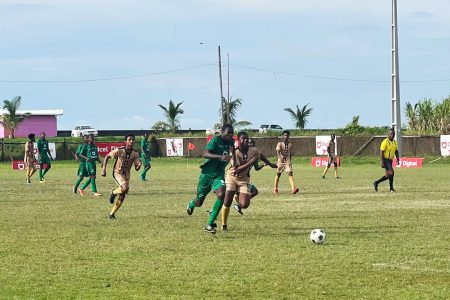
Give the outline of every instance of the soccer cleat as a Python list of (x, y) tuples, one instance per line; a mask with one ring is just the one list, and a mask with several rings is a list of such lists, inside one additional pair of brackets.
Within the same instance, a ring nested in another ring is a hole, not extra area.
[(75, 194), (77, 194), (77, 188), (75, 186), (72, 188), (72, 192)]
[(139, 175), (140, 180), (143, 181), (147, 181), (145, 178)]
[(242, 209), (240, 205), (237, 203), (236, 202), (233, 206), (237, 212), (241, 215), (243, 215)]
[(78, 189), (78, 191), (80, 195), (80, 196), (84, 196), (85, 194), (84, 190), (80, 189)]
[(278, 194), (278, 189), (276, 188), (274, 188), (273, 191), (274, 194)]
[(326, 176), (322, 175), (322, 179), (325, 179), (325, 177)]
[(113, 204), (116, 196), (113, 192), (113, 189), (110, 194), (109, 201), (112, 205)]
[(213, 234), (217, 233), (216, 232), (216, 228), (211, 225), (206, 225), (205, 230), (204, 228), (205, 232)]
[(27, 184), (31, 184), (31, 180), (29, 179), (27, 179), (26, 182)]
[(40, 182), (41, 183), (45, 183), (45, 180), (44, 179), (40, 179), (39, 183)]
[(192, 215), (194, 210), (194, 208), (190, 208), (190, 204), (188, 203), (186, 210), (188, 215)]
[(108, 216), (108, 219), (113, 220), (117, 219), (116, 218), (114, 214), (111, 215), (110, 213)]
[(334, 178), (336, 179), (342, 179), (338, 176), (336, 177)]
[(297, 187), (293, 189), (292, 193), (295, 194), (296, 194), (300, 191), (299, 188), (298, 189)]
[(222, 231), (228, 231), (228, 229), (227, 224), (223, 224), (222, 227)]
[(217, 223), (212, 223), (211, 226), (215, 228), (217, 228)]
[(390, 191), (391, 193), (396, 192), (395, 189), (391, 188), (393, 189), (390, 189)]
[(103, 195), (102, 194), (97, 192), (93, 194), (94, 197), (98, 197)]
[(373, 184), (375, 192), (379, 191), (378, 190), (378, 184), (375, 180), (375, 182), (373, 182)]

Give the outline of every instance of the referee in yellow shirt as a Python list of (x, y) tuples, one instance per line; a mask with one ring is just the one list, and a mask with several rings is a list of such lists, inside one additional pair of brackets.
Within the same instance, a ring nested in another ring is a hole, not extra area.
[(389, 179), (390, 192), (395, 192), (395, 189), (393, 187), (394, 174), (393, 165), (392, 167), (394, 157), (395, 155), (397, 166), (399, 163), (399, 159), (398, 146), (397, 141), (394, 140), (395, 134), (395, 130), (391, 128), (388, 137), (383, 140), (380, 147), (380, 156), (381, 162), (380, 160), (381, 167), (386, 170), (385, 175), (376, 181), (373, 182), (373, 185), (376, 192), (378, 191), (378, 185), (382, 182)]

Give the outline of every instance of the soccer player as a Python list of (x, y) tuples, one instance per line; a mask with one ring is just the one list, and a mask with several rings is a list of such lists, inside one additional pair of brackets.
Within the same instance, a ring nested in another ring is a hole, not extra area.
[(280, 177), (283, 171), (288, 173), (290, 185), (292, 190), (292, 193), (295, 194), (299, 192), (299, 188), (295, 186), (293, 176), (293, 172), (291, 160), (292, 156), (292, 148), (293, 146), (291, 142), (289, 141), (290, 133), (287, 129), (282, 132), (283, 137), (282, 141), (278, 142), (276, 148), (277, 155), (278, 159), (277, 166), (277, 173), (275, 177), (274, 184), (274, 191), (273, 189), (274, 194), (278, 194), (278, 186)]
[(26, 170), (26, 178), (27, 184), (31, 184), (31, 178), (36, 171), (36, 168), (35, 163), (36, 159), (34, 155), (34, 150), (35, 134), (31, 132), (28, 136), (29, 141), (26, 142), (25, 147), (24, 161)]
[[(39, 171), (40, 183), (45, 183), (45, 181), (44, 177), (51, 167), (51, 162), (49, 162), (53, 159), (50, 152), (49, 147), (48, 140), (46, 140), (46, 135), (44, 131), (42, 131), (40, 135), (41, 137), (37, 143), (38, 153), (38, 160), (40, 167)], [(47, 166), (44, 170), (44, 163)]]
[(373, 182), (374, 189), (377, 193), (378, 189), (378, 185), (382, 182), (389, 179), (390, 192), (396, 192), (393, 186), (394, 176), (394, 170), (392, 164), (395, 155), (396, 159), (397, 166), (400, 162), (399, 157), (398, 146), (397, 141), (394, 140), (395, 136), (395, 129), (391, 128), (387, 138), (384, 139), (380, 146), (380, 163), (381, 167), (385, 169), (385, 175), (379, 179)]
[[(233, 205), (236, 210), (239, 214), (243, 215), (242, 208), (240, 205), (239, 198), (239, 192), (236, 192), (233, 198), (234, 205)], [(256, 161), (255, 161), (252, 167), (257, 171), (261, 170), (264, 166), (269, 165), (273, 168), (277, 168), (276, 164), (264, 162), (264, 164), (260, 165), (259, 164), (259, 160), (258, 160)], [(250, 199), (251, 199), (256, 196), (259, 192), (255, 185), (251, 182), (249, 186), (250, 195)], [(249, 138), (248, 141), (248, 147), (255, 147), (255, 141), (253, 138)]]
[[(78, 172), (77, 171), (78, 178), (72, 190), (74, 194), (76, 194), (79, 186), (82, 181), (84, 177), (88, 177), (89, 175), (86, 168), (86, 161), (85, 157), (87, 156), (87, 147), (86, 147), (89, 142), (89, 136), (84, 134), (83, 139), (83, 143), (79, 145), (75, 153), (75, 158), (79, 161), (79, 165)], [(86, 181), (90, 183), (90, 178)]]
[(222, 230), (228, 230), (227, 221), (233, 198), (236, 194), (239, 194), (239, 208), (244, 209), (249, 207), (251, 198), (257, 195), (258, 192), (255, 186), (252, 192), (251, 189), (250, 176), (250, 170), (259, 159), (263, 160), (267, 164), (274, 168), (278, 166), (268, 161), (266, 157), (262, 154), (259, 151), (256, 147), (249, 147), (249, 138), (247, 133), (242, 131), (238, 133), (238, 148), (235, 150), (233, 159), (230, 167), (227, 171), (226, 178), (226, 189), (222, 213)]
[(336, 149), (335, 138), (335, 134), (331, 134), (331, 139), (327, 147), (328, 162), (326, 167), (324, 171), (323, 170), (322, 178), (325, 179), (325, 176), (331, 165), (332, 164), (334, 164), (334, 171), (335, 179), (339, 179), (337, 167), (338, 167), (337, 161), (335, 153)]
[(187, 206), (187, 214), (192, 215), (195, 207), (201, 207), (208, 193), (212, 190), (216, 195), (216, 199), (208, 222), (205, 228), (205, 232), (216, 234), (215, 221), (219, 214), (223, 204), (225, 192), (225, 183), (224, 178), (226, 166), (230, 160), (230, 154), (232, 154), (234, 150), (234, 143), (233, 136), (234, 130), (232, 126), (228, 124), (224, 124), (221, 130), (221, 134), (213, 137), (207, 145), (206, 150), (203, 155), (205, 162), (200, 166), (201, 172), (197, 187), (197, 196), (189, 202)]
[(90, 178), (90, 180), (86, 181), (78, 191), (79, 191), (80, 196), (84, 196), (84, 190), (90, 183), (92, 192), (95, 197), (101, 196), (101, 194), (97, 192), (96, 179), (96, 162), (101, 163), (98, 152), (98, 148), (94, 141), (94, 135), (90, 134), (88, 137), (88, 144), (84, 147), (86, 154), (86, 156), (80, 153), (79, 156), (85, 160), (85, 167), (86, 171)]
[(149, 144), (148, 142), (149, 134), (148, 132), (144, 134), (144, 137), (141, 142), (141, 160), (144, 167), (144, 168), (139, 176), (140, 180), (142, 181), (146, 181), (146, 174), (149, 170), (151, 167), (151, 158)]
[[(119, 187), (112, 191), (110, 195), (110, 203), (114, 205), (108, 217), (110, 219), (116, 219), (115, 214), (122, 204), (129, 190), (130, 172), (133, 163), (136, 171), (138, 171), (141, 167), (141, 162), (139, 158), (139, 153), (133, 149), (135, 138), (134, 134), (127, 134), (125, 137), (125, 146), (117, 148), (110, 152), (103, 161), (102, 176), (106, 176), (106, 169), (109, 159), (114, 158), (115, 162), (113, 170), (113, 177), (119, 185)], [(119, 195), (118, 199), (114, 204), (115, 197)]]

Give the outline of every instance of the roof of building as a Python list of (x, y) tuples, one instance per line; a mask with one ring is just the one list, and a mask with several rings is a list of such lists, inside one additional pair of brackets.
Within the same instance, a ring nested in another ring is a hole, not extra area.
[[(54, 109), (52, 110), (19, 110), (18, 109), (17, 114), (29, 113), (32, 115), (37, 115), (41, 116), (48, 115), (63, 115), (63, 109)], [(8, 112), (5, 110), (0, 110), (1, 114), (2, 115)]]

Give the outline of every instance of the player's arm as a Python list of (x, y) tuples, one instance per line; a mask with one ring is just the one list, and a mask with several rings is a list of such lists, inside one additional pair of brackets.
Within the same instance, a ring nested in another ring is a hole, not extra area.
[(141, 158), (137, 158), (134, 162), (136, 172), (137, 171), (139, 171), (142, 165), (142, 163), (140, 159)]
[(400, 163), (399, 153), (397, 149), (395, 152), (396, 162), (396, 164), (399, 165)]
[(259, 161), (255, 161), (255, 163), (253, 165), (254, 169), (257, 171), (261, 170), (266, 164), (259, 165)]
[(224, 161), (229, 161), (230, 159), (230, 157), (226, 155), (220, 155), (213, 153), (208, 150), (206, 150), (203, 155), (204, 158), (209, 159), (218, 159)]
[[(265, 164), (260, 167), (259, 169), (261, 169), (266, 165), (270, 166), (272, 168), (277, 168), (277, 165), (273, 163), (270, 162), (265, 155), (261, 154), (260, 153), (260, 158)], [(257, 170), (255, 166), (256, 171)]]
[(380, 150), (380, 164), (382, 168), (386, 167), (384, 165), (384, 152), (385, 152), (384, 150)]
[(106, 155), (104, 161), (103, 159), (102, 168), (102, 176), (105, 177), (106, 175), (106, 169), (109, 159), (116, 157), (118, 153), (119, 149), (115, 149)]
[(250, 160), (243, 164), (236, 167), (235, 169), (235, 173), (238, 174), (242, 171), (248, 168), (254, 164), (259, 158), (258, 156), (254, 156), (256, 157), (252, 157)]

